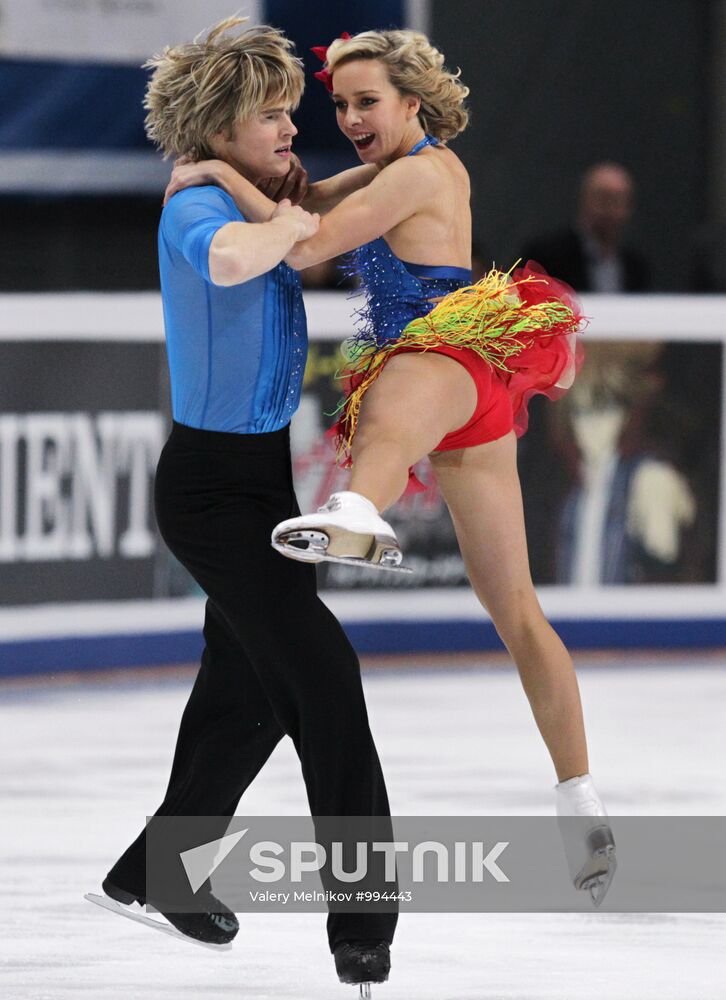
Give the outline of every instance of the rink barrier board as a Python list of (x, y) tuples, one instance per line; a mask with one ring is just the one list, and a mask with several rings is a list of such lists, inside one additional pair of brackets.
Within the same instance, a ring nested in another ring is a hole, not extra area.
[[(202, 636), (198, 630), (184, 632), (68, 637), (7, 642), (0, 645), (0, 678), (130, 667), (155, 667), (199, 662), (203, 646)], [(628, 649), (709, 649), (726, 647), (726, 618), (710, 619), (668, 620), (571, 619), (551, 622), (569, 650)], [(491, 622), (444, 620), (432, 621), (386, 620), (365, 622), (343, 623), (347, 634), (357, 652), (362, 655), (414, 655), (444, 653), (469, 653), (501, 651), (503, 647)]]
[[(147, 616), (118, 601), (111, 616), (92, 611), (92, 601), (79, 603), (72, 614), (53, 614), (69, 624), (45, 627), (43, 606), (21, 609), (0, 606), (0, 676), (194, 662), (201, 651), (201, 633), (188, 627), (196, 618), (185, 618), (184, 600), (177, 599), (178, 609), (171, 617), (158, 616), (159, 601), (147, 603), (157, 608)], [(558, 588), (539, 588), (545, 612), (572, 649), (623, 648), (714, 648), (726, 645), (726, 502), (719, 503), (718, 581), (715, 585), (679, 587), (657, 586), (627, 588), (627, 601), (604, 588), (588, 593), (569, 593), (556, 601)], [(470, 591), (453, 588), (437, 594), (430, 591), (337, 594), (354, 600), (335, 610), (359, 652), (369, 654), (398, 654), (487, 651), (502, 648), (491, 622), (483, 619)], [(163, 339), (161, 303), (156, 293), (120, 294), (52, 293), (43, 295), (9, 294), (0, 296), (0, 341), (42, 342), (161, 343)], [(583, 296), (585, 313), (593, 317), (587, 334), (598, 340), (684, 340), (726, 343), (726, 296)], [(351, 312), (357, 304), (342, 293), (306, 293), (311, 342), (341, 340), (341, 330), (351, 329)], [(722, 407), (722, 459), (719, 474), (722, 501), (726, 494), (726, 463), (723, 452), (726, 436), (726, 407)], [(91, 624), (81, 622), (88, 610)]]

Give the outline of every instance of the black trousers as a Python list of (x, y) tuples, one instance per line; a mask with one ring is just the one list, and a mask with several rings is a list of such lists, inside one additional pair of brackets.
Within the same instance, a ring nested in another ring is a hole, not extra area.
[[(270, 548), (270, 532), (279, 521), (300, 513), (293, 491), (288, 428), (270, 433), (243, 435), (199, 430), (175, 423), (158, 463), (155, 487), (155, 513), (165, 543), (207, 594), (202, 665), (182, 717), (168, 788), (156, 815), (232, 816), (241, 797), (285, 733), (292, 738), (300, 759), (312, 816), (389, 816), (389, 806), (381, 767), (369, 727), (357, 656), (336, 619), (318, 597), (314, 567), (287, 559)], [(331, 950), (341, 940), (393, 940), (396, 913), (329, 913), (328, 934)], [(143, 831), (108, 873), (112, 882), (134, 894), (145, 895), (145, 835)]]

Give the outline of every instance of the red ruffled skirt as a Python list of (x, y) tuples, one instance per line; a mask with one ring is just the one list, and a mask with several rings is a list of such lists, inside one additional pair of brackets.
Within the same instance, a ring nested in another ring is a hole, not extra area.
[(441, 299), (429, 314), (409, 323), (399, 338), (377, 349), (363, 349), (342, 374), (348, 381), (348, 389), (333, 431), (337, 439), (339, 458), (346, 467), (351, 464), (350, 451), (364, 394), (381, 374), (390, 358), (399, 353), (431, 351), (444, 354), (463, 364), (476, 383), (478, 396), (476, 411), (465, 426), (447, 435), (435, 451), (452, 450), (493, 441), (514, 429), (518, 437), (527, 430), (529, 400), (538, 393), (556, 400), (570, 388), (585, 356), (578, 336), (587, 324), (576, 295), (571, 287), (547, 274), (540, 265), (530, 260), (525, 266), (513, 269), (509, 274), (492, 270), (477, 284), (452, 293)]

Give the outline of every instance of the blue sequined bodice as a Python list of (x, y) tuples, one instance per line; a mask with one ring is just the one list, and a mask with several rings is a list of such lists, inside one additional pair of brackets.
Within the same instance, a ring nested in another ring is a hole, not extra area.
[[(351, 269), (358, 277), (367, 303), (356, 311), (358, 330), (355, 340), (362, 344), (375, 342), (379, 346), (388, 341), (397, 339), (409, 322), (430, 312), (436, 304), (435, 300), (471, 283), (471, 271), (461, 267), (425, 265), (404, 262), (393, 253), (384, 238), (381, 237), (355, 250), (350, 256)], [(438, 145), (438, 140), (427, 134), (405, 155), (412, 156), (427, 146)]]
[(382, 237), (360, 247), (351, 254), (351, 268), (359, 278), (366, 301), (364, 306), (356, 311), (359, 323), (358, 337), (367, 340), (374, 339), (379, 346), (385, 342), (396, 339), (411, 320), (427, 314), (437, 304), (434, 300), (471, 283), (471, 272), (466, 268), (413, 264), (399, 260)]

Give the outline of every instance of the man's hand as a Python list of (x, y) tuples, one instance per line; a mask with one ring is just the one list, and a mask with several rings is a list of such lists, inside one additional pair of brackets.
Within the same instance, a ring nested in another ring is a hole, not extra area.
[(289, 199), (284, 199), (277, 206), (270, 221), (282, 220), (296, 224), (298, 228), (298, 233), (296, 237), (296, 242), (310, 238), (317, 233), (320, 222), (320, 217), (318, 213), (310, 214), (298, 206), (293, 206)]
[(291, 154), (290, 169), (284, 177), (276, 177), (264, 179), (257, 184), (258, 189), (273, 201), (280, 202), (285, 199), (289, 200), (293, 206), (300, 205), (305, 197), (308, 187), (308, 174), (296, 154)]
[(166, 205), (170, 198), (179, 191), (189, 187), (212, 184), (226, 189), (224, 181), (226, 173), (232, 169), (229, 165), (223, 161), (214, 159), (195, 162), (186, 157), (181, 157), (175, 161), (174, 167), (168, 184), (165, 191), (163, 204)]

